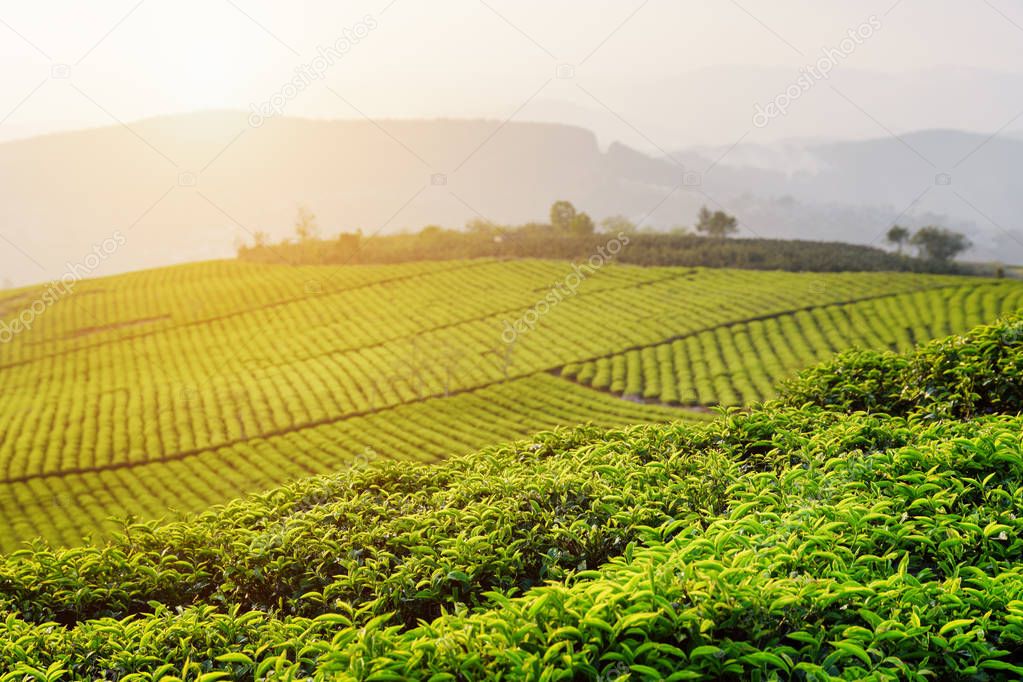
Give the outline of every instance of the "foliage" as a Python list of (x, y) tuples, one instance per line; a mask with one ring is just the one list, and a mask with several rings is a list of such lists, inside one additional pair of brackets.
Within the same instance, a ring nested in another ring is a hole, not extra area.
[(576, 209), (572, 203), (564, 200), (560, 200), (553, 203), (550, 209), (550, 223), (554, 230), (562, 232), (568, 232), (577, 215)]
[(811, 404), (844, 411), (860, 410), (918, 417), (928, 419), (968, 419), (979, 415), (1018, 412), (1023, 408), (1023, 384), (1019, 381), (1023, 372), (1023, 317), (1009, 316), (996, 325), (977, 327), (964, 336), (953, 336), (933, 341), (904, 356), (873, 351), (851, 351), (803, 372), (786, 387), (786, 400), (791, 404)]
[[(780, 400), (704, 424), (649, 425), (615, 432), (588, 428), (539, 435), (534, 441), (493, 448), (431, 467), (395, 463), (291, 486), (181, 523), (135, 525), (110, 544), (73, 550), (32, 549), (0, 563), (5, 598), (0, 651), (10, 680), (425, 679), (937, 679), (1017, 679), (1023, 672), (1023, 500), (1022, 389), (996, 377), (1023, 363), (1019, 315), (901, 356), (886, 353), (866, 363), (849, 354), (805, 374)], [(806, 394), (862, 394), (861, 379), (877, 379), (873, 414), (805, 403)], [(893, 394), (888, 376), (921, 379), (908, 394)]]
[(712, 454), (671, 454), (669, 445), (638, 427), (613, 434), (587, 426), (577, 430), (543, 435), (533, 442), (494, 448), (438, 466), (389, 463), (352, 472), (349, 476), (314, 479), (175, 524), (132, 524), (108, 546), (53, 551), (41, 548), (16, 553), (0, 570), (1, 602), (34, 621), (56, 620), (68, 626), (94, 617), (122, 617), (147, 610), (153, 600), (171, 608), (200, 602), (291, 614), (319, 615), (340, 601), (367, 607), (367, 618), (391, 612), (408, 625), (441, 615), (441, 607), (482, 602), (486, 590), (521, 591), (584, 565), (595, 568), (623, 550), (641, 527), (692, 514), (710, 514), (724, 502), (724, 486), (708, 472), (722, 463)]
[(299, 205), (294, 225), (294, 231), (299, 242), (307, 242), (319, 236), (319, 228), (316, 217), (309, 209), (304, 206)]
[(575, 217), (570, 224), (568, 229), (572, 233), (578, 235), (589, 235), (594, 233), (595, 229), (594, 222), (586, 212), (580, 212)]
[[(233, 262), (196, 264), (80, 282), (74, 304), (53, 306), (29, 332), (0, 347), (0, 551), (10, 551), (37, 535), (57, 544), (79, 545), (87, 534), (99, 537), (116, 527), (108, 517), (134, 514), (143, 519), (193, 511), (309, 475), (341, 470), (370, 449), (378, 458), (429, 462), (552, 427), (591, 422), (605, 427), (685, 416), (662, 407), (620, 400), (550, 375), (562, 367), (763, 316), (827, 306), (873, 296), (910, 315), (917, 305), (892, 295), (978, 284), (973, 280), (943, 276), (882, 273), (796, 273), (677, 268), (640, 268), (609, 263), (601, 267), (546, 260), (485, 261), (359, 266), (273, 266)], [(547, 315), (528, 317), (559, 282), (561, 294), (576, 276), (578, 286)], [(992, 319), (1017, 286), (1006, 281), (1003, 295), (983, 297), (983, 320)], [(521, 318), (535, 322), (531, 329), (508, 340), (504, 324)], [(792, 371), (816, 359), (801, 354)]]
[(602, 219), (600, 223), (601, 232), (616, 235), (620, 233), (631, 234), (635, 233), (637, 229), (636, 224), (623, 215), (615, 215)]
[(897, 247), (899, 253), (901, 253), (903, 246), (911, 236), (911, 232), (906, 228), (899, 225), (894, 225), (886, 232), (886, 240)]
[(550, 211), (550, 218), (552, 229), (558, 232), (581, 236), (593, 234), (595, 228), (593, 220), (584, 212), (578, 212), (570, 202), (561, 200), (552, 204)]
[[(561, 376), (628, 398), (643, 398), (670, 404), (697, 405), (742, 405), (776, 396), (775, 386), (793, 373), (838, 352), (854, 348), (909, 350), (914, 344), (951, 333), (961, 332), (1000, 315), (1023, 307), (1023, 288), (1014, 283), (973, 283), (829, 305), (729, 324), (683, 336), (671, 341), (562, 367)], [(864, 390), (871, 381), (868, 371), (860, 372), (856, 386)]]
[[(574, 260), (588, 258), (607, 242), (608, 234), (577, 234), (570, 230), (556, 231), (548, 224), (530, 224), (515, 228), (495, 226), (485, 221), (472, 231), (445, 230), (430, 226), (415, 234), (378, 235), (371, 240), (365, 239), (356, 247), (342, 248), (333, 240), (241, 247), (237, 258), (246, 262), (273, 264), (386, 264), (459, 259), (499, 258), (553, 258)], [(876, 247), (846, 243), (764, 239), (711, 239), (674, 230), (667, 233), (645, 231), (629, 234), (630, 244), (615, 257), (618, 262), (646, 266), (708, 267), (822, 272), (865, 271), (898, 271), (944, 273), (966, 273), (980, 268), (939, 260), (914, 258), (888, 252)]]
[(704, 206), (700, 209), (695, 227), (696, 231), (711, 237), (723, 238), (738, 231), (737, 223), (737, 219), (720, 210), (712, 212)]
[(112, 466), (92, 472), (67, 472), (4, 484), (0, 507), (4, 518), (14, 523), (1, 529), (5, 551), (12, 551), (39, 534), (54, 544), (77, 545), (90, 535), (97, 539), (120, 528), (109, 517), (131, 515), (148, 519), (197, 511), (247, 493), (260, 491), (313, 474), (342, 471), (376, 460), (432, 463), (497, 442), (511, 441), (548, 428), (586, 422), (607, 427), (702, 416), (676, 410), (626, 402), (581, 388), (543, 373), (448, 397), (411, 403), (373, 413), (257, 437), (168, 457), (147, 464), (130, 467)]
[(950, 261), (962, 252), (970, 248), (971, 244), (970, 240), (960, 233), (936, 226), (926, 226), (916, 231), (910, 239), (910, 243), (917, 247), (922, 258), (937, 261)]

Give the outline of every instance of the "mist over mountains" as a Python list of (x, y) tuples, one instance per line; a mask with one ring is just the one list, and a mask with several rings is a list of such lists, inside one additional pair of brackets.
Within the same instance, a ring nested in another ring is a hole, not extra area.
[(967, 232), (976, 245), (967, 258), (1023, 262), (1023, 237), (1016, 225), (1023, 206), (1023, 139), (1009, 131), (995, 136), (944, 129), (858, 141), (821, 142), (793, 140), (772, 144), (685, 148), (654, 156), (615, 142), (602, 148), (594, 132), (570, 125), (489, 120), (329, 120), (272, 118), (253, 128), (245, 112), (204, 112), (42, 136), (0, 144), (0, 247), (5, 252), (0, 280), (20, 284), (57, 278), (118, 231), (125, 242), (90, 274), (105, 274), (190, 260), (231, 256), (236, 244), (263, 230), (276, 240), (288, 236), (299, 203), (316, 212), (323, 235), (359, 229), (368, 235), (418, 229), (429, 223), (455, 227), (478, 217), (504, 224), (544, 219), (551, 202), (566, 198), (597, 218), (621, 213), (644, 227), (662, 229), (691, 224), (701, 204), (735, 213), (744, 235), (877, 243), (892, 221), (913, 226), (937, 222)]
[[(524, 109), (518, 119), (562, 122), (593, 130), (605, 146), (617, 139), (648, 153), (666, 150), (712, 145), (729, 146), (740, 140), (773, 143), (787, 140), (820, 141), (864, 140), (887, 135), (886, 130), (901, 134), (928, 129), (982, 131), (1011, 130), (1013, 120), (1023, 129), (1023, 74), (962, 66), (940, 66), (896, 72), (851, 67), (845, 64), (823, 80), (813, 81), (805, 92), (786, 107), (786, 112), (758, 129), (752, 124), (756, 111), (783, 93), (799, 78), (799, 70), (788, 67), (720, 64), (687, 70), (664, 78), (638, 78), (612, 83), (596, 91), (571, 81), (555, 81)], [(503, 118), (514, 109), (514, 102), (487, 112), (494, 118)], [(807, 62), (821, 53), (807, 54)]]

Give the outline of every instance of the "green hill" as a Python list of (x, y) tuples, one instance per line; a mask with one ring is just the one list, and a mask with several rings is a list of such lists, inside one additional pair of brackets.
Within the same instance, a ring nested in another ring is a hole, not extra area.
[(778, 400), (708, 422), (562, 430), (431, 465), (393, 461), (302, 482), (179, 522), (131, 525), (109, 543), (73, 549), (32, 548), (0, 562), (1, 656), (10, 671), (2, 680), (429, 679), (855, 679), (1017, 679), (1023, 672), (1023, 539), (1023, 420), (1023, 317), (1011, 316), (999, 323), (930, 343), (906, 354), (855, 349), (808, 370), (782, 390)]
[[(467, 231), (428, 226), (417, 233), (381, 235), (365, 238), (359, 233), (344, 233), (334, 238), (306, 238), (239, 247), (238, 257), (246, 262), (277, 264), (383, 264), (488, 258), (512, 259), (525, 258), (556, 258), (566, 260), (584, 260), (604, 246), (612, 235), (608, 233), (573, 234), (557, 230), (548, 224), (534, 223), (518, 226), (499, 225), (477, 220)], [(698, 234), (647, 232), (618, 232), (628, 246), (617, 255), (617, 262), (645, 266), (679, 266), (820, 272), (875, 271), (953, 274), (995, 274), (996, 267), (914, 257), (889, 252), (877, 247), (844, 242), (755, 238), (711, 238)]]
[(668, 341), (563, 367), (561, 375), (586, 385), (627, 397), (654, 399), (671, 404), (740, 405), (773, 397), (779, 380), (836, 352), (852, 346), (874, 349), (909, 350), (914, 344), (996, 319), (1000, 313), (1021, 308), (1020, 288), (1015, 284), (971, 284), (937, 288), (903, 294), (877, 296), (851, 302), (815, 306), (780, 314), (772, 313), (683, 335)]
[[(961, 331), (1019, 306), (1023, 282), (908, 273), (808, 273), (573, 263), (551, 260), (474, 260), (383, 265), (286, 267), (237, 262), (208, 262), (77, 282), (74, 293), (25, 318), (31, 326), (0, 346), (0, 550), (10, 552), (38, 535), (57, 545), (79, 545), (85, 535), (101, 538), (119, 526), (111, 517), (151, 519), (199, 510), (310, 475), (333, 473), (374, 460), (434, 462), (558, 426), (612, 426), (705, 418), (709, 404), (744, 404), (773, 394), (773, 382), (849, 344), (905, 348), (909, 343)], [(38, 288), (6, 292), (0, 302), (2, 329), (14, 329), (46, 292)]]

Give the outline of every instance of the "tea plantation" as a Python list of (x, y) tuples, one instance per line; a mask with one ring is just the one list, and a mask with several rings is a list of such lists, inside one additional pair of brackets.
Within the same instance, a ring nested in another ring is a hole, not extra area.
[(627, 397), (641, 397), (671, 404), (740, 405), (773, 397), (777, 383), (794, 372), (851, 346), (877, 349), (906, 350), (919, 342), (970, 328), (1023, 306), (1022, 292), (1014, 282), (939, 288), (848, 303), (827, 305), (781, 314), (772, 314), (683, 335), (670, 341), (563, 367), (561, 375), (587, 385)]
[[(551, 260), (470, 260), (380, 265), (291, 267), (227, 261), (198, 263), (77, 282), (73, 293), (34, 315), (30, 327), (0, 346), (0, 551), (11, 552), (37, 536), (60, 546), (79, 545), (87, 535), (99, 540), (119, 526), (111, 517), (173, 518), (312, 475), (333, 473), (378, 460), (434, 462), (551, 428), (584, 424), (607, 427), (706, 418), (709, 404), (743, 404), (772, 395), (774, 381), (852, 343), (874, 348), (906, 348), (910, 343), (966, 329), (1019, 306), (1023, 282), (912, 273), (804, 273), (605, 264), (599, 268)], [(0, 322), (8, 325), (40, 298), (39, 288), (5, 292), (0, 300)]]
[(492, 446), (433, 465), (406, 461), (381, 462), (332, 476), (311, 478), (180, 521), (131, 524), (109, 541), (68, 550), (36, 544), (0, 560), (0, 657), (7, 672), (0, 680), (211, 680), (734, 679), (1018, 679), (1023, 673), (1023, 383), (1023, 317), (1010, 315), (999, 321), (904, 352), (853, 350), (806, 370), (783, 387), (776, 400), (701, 423), (679, 421), (608, 429), (591, 426), (545, 432), (515, 444)]

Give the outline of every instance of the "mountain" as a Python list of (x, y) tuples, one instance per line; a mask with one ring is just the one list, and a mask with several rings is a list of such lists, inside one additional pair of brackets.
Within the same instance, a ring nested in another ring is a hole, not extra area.
[(290, 231), (298, 203), (314, 211), (325, 234), (357, 228), (369, 234), (436, 223), (460, 225), (479, 214), (503, 221), (523, 221), (543, 216), (550, 202), (565, 196), (584, 204), (589, 196), (599, 195), (606, 176), (602, 156), (591, 133), (563, 126), (482, 121), (326, 121), (279, 118), (254, 129), (243, 112), (216, 112), (150, 119), (138, 123), (43, 136), (0, 145), (0, 233), (13, 245), (5, 245), (3, 276), (20, 282), (60, 276), (68, 261), (79, 264), (96, 244), (119, 230), (127, 242), (100, 265), (98, 272), (111, 272), (231, 254), (236, 240), (250, 241), (252, 233), (262, 229), (278, 239)]
[[(722, 64), (644, 77), (628, 70), (618, 79), (612, 73), (598, 90), (585, 77), (577, 81), (587, 89), (576, 88), (575, 81), (557, 81), (520, 112), (519, 119), (567, 123), (593, 130), (604, 145), (616, 139), (647, 153), (708, 144), (732, 145), (738, 140), (768, 144), (798, 138), (825, 140), (865, 140), (883, 135), (886, 129), (901, 134), (932, 128), (985, 131), (1020, 128), (1018, 116), (1023, 109), (1023, 74), (951, 65), (897, 72), (858, 68), (844, 61), (824, 80), (816, 81), (786, 108), (786, 113), (757, 128), (752, 124), (757, 105), (765, 106), (787, 91), (800, 77), (800, 68), (769, 65)], [(487, 113), (502, 118), (521, 103), (504, 102)], [(806, 63), (816, 62), (821, 52), (807, 52)]]
[[(192, 260), (231, 256), (238, 241), (250, 242), (258, 230), (277, 240), (289, 234), (300, 203), (316, 213), (322, 234), (361, 229), (366, 236), (430, 225), (458, 226), (480, 217), (503, 224), (543, 219), (551, 202), (567, 198), (596, 218), (622, 213), (643, 226), (661, 228), (690, 223), (703, 204), (735, 213), (746, 236), (822, 239), (874, 243), (894, 220), (914, 225), (934, 221), (969, 232), (977, 245), (970, 257), (1023, 262), (1023, 238), (1014, 232), (1015, 217), (1023, 213), (1023, 138), (949, 131), (931, 131), (863, 141), (791, 141), (775, 145), (688, 148), (660, 158), (616, 142), (602, 150), (593, 132), (567, 125), (486, 120), (329, 120), (270, 118), (254, 128), (244, 112), (203, 112), (37, 137), (0, 144), (0, 283), (17, 284), (57, 278), (72, 270), (80, 274), (105, 274)], [(937, 179), (948, 172), (951, 185)]]
[[(729, 151), (725, 148), (701, 148), (698, 152), (707, 156), (727, 153), (726, 159), (714, 171), (719, 185), (737, 199), (729, 205), (753, 228), (769, 229), (785, 222), (790, 236), (806, 235), (799, 215), (781, 210), (786, 205), (799, 208), (797, 214), (825, 211), (832, 217), (831, 224), (848, 231), (844, 240), (863, 241), (862, 229), (874, 228), (874, 238), (892, 221), (914, 226), (937, 222), (969, 233), (975, 245), (971, 257), (1018, 262), (1023, 256), (1023, 233), (1018, 228), (1018, 218), (1023, 212), (1023, 138), (1013, 134), (997, 135), (950, 130), (929, 130), (898, 136), (890, 135), (868, 140), (818, 143), (793, 141), (771, 145), (740, 145)], [(766, 203), (777, 213), (770, 217), (758, 216), (751, 206)], [(858, 212), (864, 220), (859, 230), (840, 215)], [(873, 213), (878, 220), (867, 219)]]

